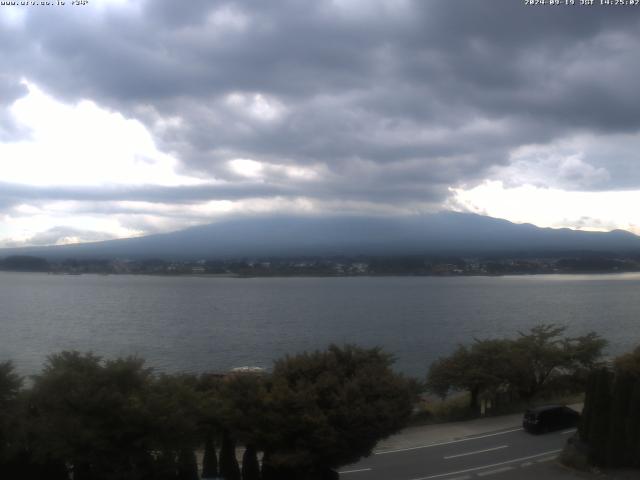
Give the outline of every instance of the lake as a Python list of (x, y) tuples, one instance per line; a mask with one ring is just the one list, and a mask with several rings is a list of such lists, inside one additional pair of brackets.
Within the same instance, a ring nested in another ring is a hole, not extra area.
[(608, 353), (619, 354), (640, 343), (640, 274), (507, 276), (503, 277), (366, 277), (335, 278), (235, 278), (92, 275), (72, 276), (0, 272), (0, 360), (12, 359), (21, 374), (37, 373), (47, 355), (65, 349), (89, 350), (109, 358), (121, 355), (139, 355), (160, 372), (223, 370), (245, 365), (270, 367), (274, 359), (290, 353), (323, 348), (332, 343), (382, 347), (396, 356), (396, 370), (423, 378), (431, 361), (452, 351), (458, 343), (468, 343), (474, 338), (512, 336), (541, 322), (567, 324), (569, 334), (575, 335), (594, 330), (609, 340)]

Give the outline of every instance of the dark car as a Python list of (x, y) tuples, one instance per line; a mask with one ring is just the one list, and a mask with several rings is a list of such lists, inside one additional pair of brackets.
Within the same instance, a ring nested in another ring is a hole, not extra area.
[(525, 412), (522, 425), (525, 430), (531, 433), (545, 433), (551, 431), (574, 427), (578, 425), (580, 414), (574, 410), (568, 407), (560, 405), (548, 405), (530, 409)]

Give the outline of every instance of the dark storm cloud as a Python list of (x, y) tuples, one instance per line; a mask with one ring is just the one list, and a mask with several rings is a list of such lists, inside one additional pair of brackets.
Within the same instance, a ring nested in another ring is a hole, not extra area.
[(54, 201), (85, 201), (94, 202), (135, 201), (144, 201), (156, 203), (188, 203), (211, 200), (255, 198), (287, 194), (287, 189), (252, 183), (235, 185), (176, 187), (148, 186), (130, 187), (44, 187), (0, 182), (0, 205), (14, 205), (25, 202)]
[[(306, 197), (321, 200), (325, 197), (355, 201), (368, 201), (377, 196), (381, 201), (396, 202), (406, 202), (418, 197), (425, 198), (423, 190), (427, 185), (437, 193), (426, 199), (434, 202), (446, 192), (446, 184), (434, 185), (430, 177), (427, 184), (424, 179), (415, 178), (411, 181), (403, 181), (401, 186), (394, 181), (388, 182), (390, 172), (372, 169), (355, 184), (348, 178), (337, 177), (330, 181), (306, 182), (304, 186), (281, 184), (270, 184), (258, 182), (241, 182), (218, 185), (176, 186), (162, 186), (92, 187), (73, 186), (69, 187), (33, 186), (0, 182), (0, 209), (4, 209), (22, 204), (37, 204), (55, 201), (94, 202), (86, 209), (80, 208), (83, 212), (108, 213), (123, 213), (135, 211), (135, 206), (123, 206), (113, 202), (146, 202), (154, 204), (191, 204), (210, 201), (225, 200), (267, 199), (277, 197)], [(107, 202), (103, 207), (96, 206), (95, 202)]]
[[(526, 6), (516, 1), (326, 1), (193, 1), (151, 0), (123, 8), (29, 11), (27, 16), (0, 37), (23, 46), (19, 51), (8, 49), (0, 67), (32, 80), (55, 95), (70, 100), (87, 97), (143, 121), (154, 133), (161, 149), (176, 153), (185, 172), (208, 173), (235, 183), (232, 187), (145, 188), (102, 192), (56, 190), (46, 193), (90, 200), (121, 199), (160, 202), (186, 202), (200, 200), (307, 196), (320, 199), (364, 199), (374, 202), (439, 202), (447, 196), (447, 187), (483, 180), (492, 167), (508, 164), (510, 152), (521, 145), (550, 142), (579, 133), (606, 135), (637, 132), (640, 128), (640, 95), (636, 94), (640, 65), (636, 47), (640, 26), (640, 10), (632, 8)], [(330, 175), (308, 185), (294, 180), (250, 183), (238, 182), (225, 163), (235, 157), (282, 165), (325, 165)], [(584, 160), (608, 171), (594, 188), (640, 187), (635, 157), (608, 163), (605, 152)], [(168, 118), (180, 118), (173, 127), (157, 120)]]

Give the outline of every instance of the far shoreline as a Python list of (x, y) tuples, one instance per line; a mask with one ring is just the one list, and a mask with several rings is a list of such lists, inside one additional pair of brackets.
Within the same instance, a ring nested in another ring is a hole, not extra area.
[(293, 278), (439, 278), (444, 279), (478, 277), (484, 278), (533, 277), (554, 277), (577, 276), (593, 277), (602, 276), (610, 277), (640, 275), (640, 270), (620, 272), (616, 271), (562, 272), (517, 273), (513, 272), (502, 274), (474, 273), (462, 274), (402, 274), (398, 273), (382, 274), (361, 274), (357, 275), (349, 274), (276, 274), (250, 275), (230, 273), (214, 274), (197, 274), (191, 273), (177, 274), (155, 273), (146, 272), (138, 273), (129, 272), (125, 273), (102, 273), (92, 272), (70, 273), (38, 271), (0, 270), (0, 274), (36, 274), (60, 277), (74, 277), (83, 276), (106, 277), (143, 277), (166, 278), (179, 278), (228, 279)]

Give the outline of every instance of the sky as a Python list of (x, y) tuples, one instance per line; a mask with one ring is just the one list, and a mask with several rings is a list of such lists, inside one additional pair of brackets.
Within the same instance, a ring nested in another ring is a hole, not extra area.
[(0, 246), (60, 244), (153, 234), (243, 215), (415, 215), (447, 210), (470, 212), (543, 226), (598, 230), (625, 229), (640, 235), (640, 55), (636, 54), (640, 32), (640, 6), (528, 5), (518, 0), (236, 0), (90, 0), (84, 5), (53, 1), (48, 5), (0, 5)]

